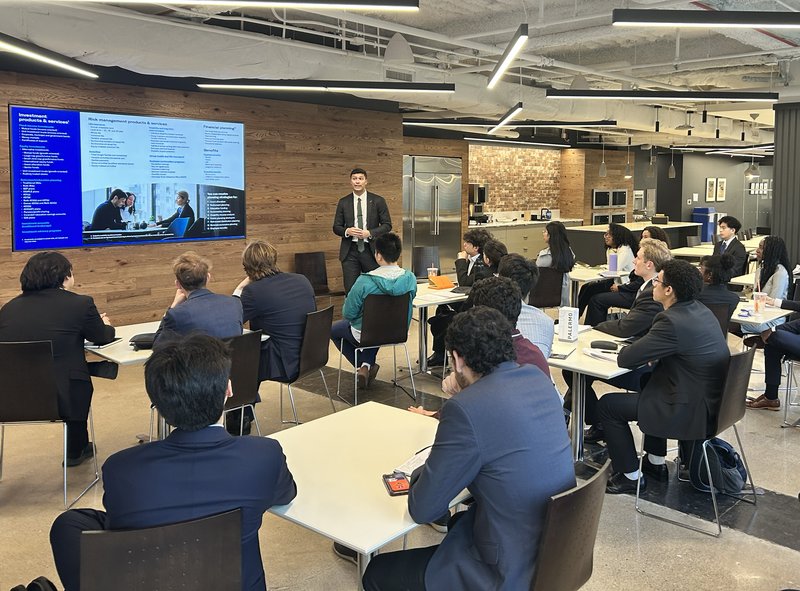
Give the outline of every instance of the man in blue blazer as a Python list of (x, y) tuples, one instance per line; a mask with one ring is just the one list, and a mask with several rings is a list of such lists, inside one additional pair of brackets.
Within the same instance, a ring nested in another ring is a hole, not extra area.
[(205, 287), (210, 279), (210, 262), (193, 251), (188, 251), (174, 260), (173, 269), (176, 279), (175, 284), (177, 288), (175, 298), (164, 316), (154, 339), (154, 345), (158, 345), (162, 342), (176, 336), (199, 332), (223, 339), (242, 335), (243, 319), (242, 305), (239, 298), (213, 293)]
[(269, 438), (231, 437), (223, 427), (222, 415), (225, 399), (231, 396), (230, 374), (231, 360), (227, 346), (217, 339), (204, 335), (192, 335), (165, 345), (154, 352), (145, 366), (145, 386), (151, 400), (158, 410), (175, 429), (166, 439), (123, 450), (109, 457), (103, 466), (104, 510), (82, 509), (66, 511), (55, 520), (50, 535), (56, 567), (66, 591), (78, 591), (80, 587), (80, 535), (82, 531), (146, 528), (190, 520), (242, 508), (242, 591), (267, 591), (258, 538), (263, 515), (269, 507), (288, 503), (296, 496), (296, 486), (279, 443)]
[(515, 364), (511, 335), (513, 327), (500, 312), (481, 305), (456, 315), (447, 332), (446, 347), (452, 353), (455, 378), (462, 390), (445, 403), (432, 450), (426, 464), (414, 473), (408, 503), (409, 513), (417, 523), (430, 523), (448, 510), (449, 503), (465, 486), (475, 499), (468, 510), (454, 515), (448, 524), (448, 533), (440, 545), (382, 554), (371, 560), (363, 579), (365, 591), (441, 589), (515, 591), (529, 588), (534, 574), (548, 497), (574, 487), (576, 483), (560, 400), (550, 380), (538, 368)]
[(341, 237), (339, 259), (342, 264), (345, 293), (349, 291), (360, 274), (370, 272), (378, 267), (374, 254), (374, 239), (389, 232), (392, 228), (391, 218), (385, 199), (379, 195), (366, 191), (367, 182), (367, 172), (361, 168), (354, 168), (349, 176), (353, 191), (338, 201), (332, 232)]

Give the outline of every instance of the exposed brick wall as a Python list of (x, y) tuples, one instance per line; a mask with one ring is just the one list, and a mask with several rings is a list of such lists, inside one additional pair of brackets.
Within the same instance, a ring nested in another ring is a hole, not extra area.
[(505, 211), (537, 211), (542, 207), (555, 208), (559, 206), (561, 168), (561, 154), (559, 150), (547, 149), (501, 147), (497, 146), (485, 146), (472, 144), (470, 148), (469, 159), (469, 183), (489, 183), (489, 194), (485, 210), (494, 212)]

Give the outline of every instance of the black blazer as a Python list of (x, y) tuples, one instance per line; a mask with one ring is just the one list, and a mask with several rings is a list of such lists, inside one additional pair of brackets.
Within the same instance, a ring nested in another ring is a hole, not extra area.
[(302, 275), (291, 273), (279, 273), (251, 283), (244, 287), (241, 294), (244, 322), (250, 322), (251, 330), (260, 330), (271, 337), (261, 343), (260, 379), (288, 382), (296, 377), (299, 371), (300, 353), (307, 314), (316, 310), (314, 291), (308, 279)]
[(723, 304), (728, 306), (729, 313), (728, 318), (732, 317), (739, 302), (739, 298), (737, 294), (729, 290), (725, 284), (718, 285), (705, 285), (701, 293), (698, 295), (697, 300), (708, 306), (718, 304)]
[(597, 325), (595, 329), (618, 337), (625, 338), (642, 335), (650, 329), (657, 314), (663, 310), (663, 306), (653, 299), (653, 286), (652, 281), (644, 290), (637, 295), (627, 315), (617, 320), (608, 320)]
[[(736, 276), (748, 273), (747, 272), (748, 256), (744, 246), (735, 236), (724, 253), (733, 257), (735, 262), (733, 268)], [(714, 244), (713, 255), (721, 255), (720, 251), (722, 244), (722, 240)]]
[(187, 225), (187, 229), (192, 226), (195, 220), (195, 214), (188, 202), (185, 206), (184, 204), (182, 211), (179, 213), (177, 207), (174, 214), (168, 218), (161, 221), (156, 225), (167, 227), (177, 218), (189, 218)]
[[(366, 191), (366, 229), (370, 232), (372, 239), (367, 241), (374, 253), (374, 239), (388, 232), (392, 229), (391, 217), (385, 199), (379, 195)], [(345, 230), (355, 225), (353, 193), (352, 192), (339, 200), (336, 211), (333, 226), (333, 232), (342, 238), (340, 247), (339, 260), (343, 261), (347, 255), (353, 238), (345, 236)]]
[(644, 433), (658, 437), (692, 440), (705, 438), (715, 426), (718, 407), (729, 363), (729, 349), (712, 312), (702, 303), (693, 300), (688, 302), (678, 302), (657, 315), (648, 333), (619, 352), (618, 366), (632, 369), (649, 362), (656, 363), (650, 378), (640, 395), (638, 410), (638, 423)]
[(52, 342), (56, 383), (58, 390), (60, 415), (67, 420), (86, 420), (93, 390), (84, 352), (84, 339), (100, 344), (107, 343), (114, 339), (115, 329), (104, 324), (91, 297), (77, 294), (58, 288), (31, 292), (25, 292), (8, 302), (0, 311), (0, 341), (6, 342), (40, 340)]
[(472, 286), (475, 282), (493, 275), (490, 269), (487, 265), (485, 265), (482, 253), (475, 261), (470, 272), (468, 274), (469, 266), (469, 259), (455, 259), (455, 267), (459, 286)]
[(89, 229), (94, 230), (121, 229), (125, 228), (126, 224), (121, 220), (121, 210), (110, 201), (106, 201), (98, 206), (95, 211)]

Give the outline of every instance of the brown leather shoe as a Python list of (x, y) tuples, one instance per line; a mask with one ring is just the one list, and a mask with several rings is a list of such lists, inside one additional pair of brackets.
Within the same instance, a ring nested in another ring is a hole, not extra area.
[(380, 367), (377, 363), (373, 363), (369, 369), (368, 374), (367, 387), (371, 386), (372, 383), (376, 377)]
[(780, 411), (780, 399), (768, 399), (765, 395), (761, 395), (753, 400), (746, 400), (746, 407), (750, 409), (763, 409), (775, 411)]
[(369, 378), (369, 367), (362, 365), (357, 371), (358, 388), (366, 390), (368, 388)]

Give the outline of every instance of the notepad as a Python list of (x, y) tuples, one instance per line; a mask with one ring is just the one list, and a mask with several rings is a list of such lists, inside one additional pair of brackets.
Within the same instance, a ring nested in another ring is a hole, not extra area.
[(84, 341), (84, 348), (93, 350), (102, 349), (121, 341), (121, 338), (117, 337), (110, 342), (105, 344), (96, 344), (89, 341)]
[(395, 471), (404, 473), (409, 478), (415, 469), (425, 464), (426, 461), (431, 451), (432, 446), (428, 446), (415, 454), (395, 469)]
[(437, 276), (429, 276), (428, 279), (431, 285), (431, 289), (450, 289), (456, 286), (449, 277), (445, 275), (439, 275)]

